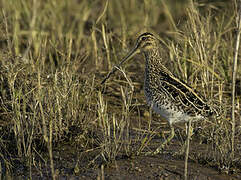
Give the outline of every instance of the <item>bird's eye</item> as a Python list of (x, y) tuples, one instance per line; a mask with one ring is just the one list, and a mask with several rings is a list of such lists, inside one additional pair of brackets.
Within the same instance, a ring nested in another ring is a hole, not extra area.
[(142, 37), (142, 39), (143, 41), (147, 39), (147, 37)]

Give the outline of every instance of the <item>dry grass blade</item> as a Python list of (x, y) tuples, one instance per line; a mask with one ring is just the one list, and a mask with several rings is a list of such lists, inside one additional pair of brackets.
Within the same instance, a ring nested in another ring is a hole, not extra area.
[(237, 16), (237, 31), (235, 47), (233, 62), (233, 66), (232, 83), (232, 133), (231, 144), (231, 149), (232, 153), (231, 155), (233, 159), (234, 157), (234, 144), (236, 123), (235, 116), (236, 100), (235, 91), (236, 87), (236, 83), (237, 65), (238, 55), (240, 43), (241, 27), (241, 0), (237, 0), (237, 12), (236, 10)]

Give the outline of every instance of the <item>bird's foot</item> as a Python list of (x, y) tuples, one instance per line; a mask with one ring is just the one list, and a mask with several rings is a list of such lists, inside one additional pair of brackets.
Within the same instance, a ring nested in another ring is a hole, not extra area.
[(171, 141), (175, 134), (173, 126), (171, 126), (171, 133), (167, 139), (153, 152), (148, 152), (144, 154), (146, 155), (153, 155), (160, 154), (166, 145)]
[(173, 153), (173, 156), (183, 156), (186, 149), (186, 144), (182, 145), (181, 149)]
[(156, 149), (155, 151), (147, 152), (144, 154), (146, 156), (153, 155), (151, 156), (159, 154), (162, 152), (163, 148), (162, 144), (161, 146)]

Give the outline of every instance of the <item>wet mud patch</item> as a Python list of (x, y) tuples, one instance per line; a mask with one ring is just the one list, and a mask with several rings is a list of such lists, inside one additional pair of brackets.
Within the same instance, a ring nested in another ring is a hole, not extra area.
[[(181, 158), (173, 155), (169, 153), (165, 153), (153, 156), (142, 156), (142, 155), (130, 158), (123, 157), (118, 159), (111, 163), (93, 167), (87, 159), (95, 157), (92, 155), (81, 157), (72, 149), (71, 151), (59, 153), (55, 158), (55, 167), (56, 177), (62, 179), (62, 178), (73, 179), (94, 179), (103, 178), (108, 180), (113, 179), (138, 179), (142, 180), (149, 179), (164, 179), (168, 180), (183, 179), (184, 165), (184, 160)], [(214, 179), (218, 180), (241, 179), (241, 172), (230, 175), (223, 173), (221, 173), (214, 168), (210, 167), (207, 165), (202, 165), (191, 160), (190, 160), (188, 164), (188, 171), (189, 179), (197, 179), (201, 180)], [(43, 175), (37, 173), (40, 171), (32, 171), (32, 178), (38, 178), (42, 177), (46, 178), (51, 176), (50, 170), (48, 170)], [(89, 164), (90, 166), (86, 165)]]
[[(137, 156), (133, 155), (134, 156), (127, 157), (124, 152), (120, 152), (116, 157), (116, 159), (108, 162), (104, 161), (101, 152), (99, 148), (94, 148), (88, 151), (83, 152), (76, 146), (66, 144), (53, 149), (53, 156), (55, 172), (57, 179), (111, 179), (161, 179), (171, 180), (174, 179), (183, 179), (184, 167), (184, 155), (175, 155), (181, 149), (180, 142), (176, 136), (172, 141), (160, 154), (152, 156), (145, 156), (141, 154)], [(206, 145), (200, 145), (194, 137), (191, 144), (188, 166), (188, 173), (189, 179), (197, 179), (201, 180), (212, 179), (222, 180), (237, 179), (241, 179), (241, 171), (237, 170), (232, 173), (218, 170), (216, 167), (212, 166), (211, 162), (205, 162), (200, 159), (199, 161), (197, 156), (203, 157), (204, 155), (210, 153)], [(32, 178), (42, 178), (46, 179), (51, 178), (51, 170), (48, 165), (51, 162), (47, 161), (46, 163), (46, 167), (42, 169), (34, 168), (32, 170)], [(149, 150), (153, 150), (158, 146), (159, 138), (154, 138), (148, 146)], [(25, 175), (20, 177), (29, 177), (26, 172)]]

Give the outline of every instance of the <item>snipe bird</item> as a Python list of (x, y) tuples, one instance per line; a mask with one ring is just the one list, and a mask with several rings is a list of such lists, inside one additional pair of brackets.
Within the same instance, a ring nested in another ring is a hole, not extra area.
[(147, 102), (154, 110), (156, 112), (168, 120), (171, 130), (171, 132), (167, 139), (152, 153), (155, 154), (159, 153), (164, 146), (173, 138), (175, 134), (173, 124), (179, 122), (186, 122), (198, 120), (202, 120), (209, 116), (213, 115), (213, 110), (192, 88), (182, 81), (173, 75), (162, 63), (162, 58), (159, 52), (159, 40), (152, 34), (147, 32), (140, 35), (137, 40), (135, 46), (119, 64), (120, 65), (114, 66), (112, 70), (102, 82), (102, 84), (126, 61), (138, 53), (143, 53), (145, 57), (145, 70), (144, 91), (146, 98)]

